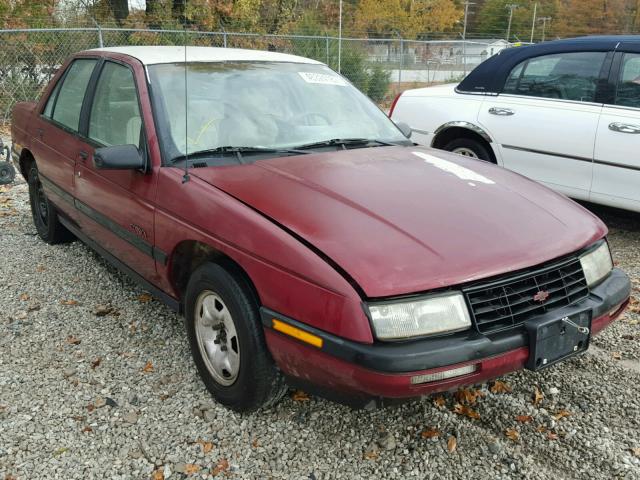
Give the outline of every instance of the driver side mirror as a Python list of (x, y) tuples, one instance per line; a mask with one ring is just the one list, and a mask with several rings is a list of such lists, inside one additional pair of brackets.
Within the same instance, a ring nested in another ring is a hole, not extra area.
[(114, 146), (104, 147), (96, 149), (93, 156), (94, 164), (97, 169), (114, 170), (140, 170), (145, 171), (146, 163), (142, 154), (135, 145), (116, 145)]
[(399, 121), (400, 122), (394, 122), (397, 127), (406, 138), (411, 138), (412, 134), (412, 130), (410, 126), (407, 123)]

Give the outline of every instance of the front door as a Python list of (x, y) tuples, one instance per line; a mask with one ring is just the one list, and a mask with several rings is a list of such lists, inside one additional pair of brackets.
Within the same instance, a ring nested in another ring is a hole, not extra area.
[(487, 130), (500, 150), (505, 167), (527, 176), (575, 198), (588, 199), (592, 176), (593, 148), (602, 104), (596, 102), (596, 94), (605, 63), (606, 52), (572, 52), (531, 58), (516, 66), (510, 74), (504, 86), (502, 93), (495, 97), (487, 97), (481, 107), (478, 120), (481, 126)]
[(153, 284), (158, 282), (153, 254), (154, 236), (154, 219), (155, 177), (142, 171), (124, 170), (101, 170), (96, 168), (93, 162), (95, 148), (132, 144), (136, 146), (146, 155), (145, 138), (139, 100), (133, 71), (127, 65), (110, 61), (105, 61), (97, 78), (94, 96), (86, 112), (87, 121), (83, 133), (86, 140), (76, 162), (76, 207), (83, 213), (82, 230), (110, 253)]
[(604, 106), (599, 125), (595, 147), (593, 183), (591, 194), (591, 201), (639, 211), (640, 205), (640, 54), (619, 52), (614, 63), (613, 82), (616, 86), (615, 95), (611, 103)]

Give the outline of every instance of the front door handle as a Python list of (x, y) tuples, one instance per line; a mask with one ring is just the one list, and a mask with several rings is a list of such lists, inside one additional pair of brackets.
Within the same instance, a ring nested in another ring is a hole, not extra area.
[(513, 110), (506, 108), (495, 107), (491, 107), (488, 111), (489, 113), (493, 115), (504, 116), (511, 116), (515, 114)]
[(79, 154), (79, 156), (82, 161), (86, 161), (88, 157), (88, 153), (85, 151), (80, 151)]
[(636, 134), (640, 134), (640, 126), (636, 125), (615, 122), (610, 124), (609, 125), (609, 129), (613, 131), (621, 133)]

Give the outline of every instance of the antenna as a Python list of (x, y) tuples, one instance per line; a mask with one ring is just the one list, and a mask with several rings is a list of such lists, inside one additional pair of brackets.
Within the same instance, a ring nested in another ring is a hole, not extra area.
[(183, 184), (188, 182), (190, 180), (188, 168), (188, 99), (188, 95), (187, 80), (188, 76), (187, 71), (187, 38), (186, 23), (183, 23), (184, 41), (184, 92), (185, 110), (185, 159), (184, 172), (182, 182)]

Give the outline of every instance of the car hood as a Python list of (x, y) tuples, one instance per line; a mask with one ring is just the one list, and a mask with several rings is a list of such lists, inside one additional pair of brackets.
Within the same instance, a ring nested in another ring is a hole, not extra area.
[(533, 266), (576, 251), (605, 236), (606, 228), (599, 219), (571, 200), (521, 176), (490, 164), (429, 148), (400, 146), (355, 149), (264, 160), (241, 166), (199, 168), (191, 171), (193, 175), (226, 192), (279, 224), (321, 252), (351, 277), (369, 298), (388, 297), (455, 285)]

